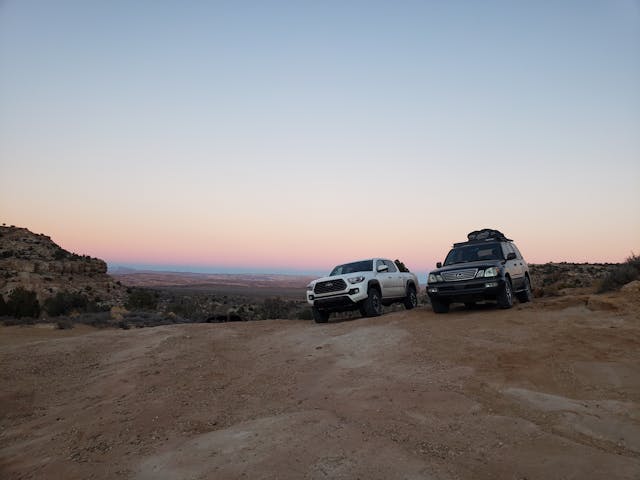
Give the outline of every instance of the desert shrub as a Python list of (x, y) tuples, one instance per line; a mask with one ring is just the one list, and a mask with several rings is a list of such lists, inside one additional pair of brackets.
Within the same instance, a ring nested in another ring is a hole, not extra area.
[(88, 298), (84, 295), (80, 293), (73, 293), (66, 291), (58, 292), (56, 295), (45, 300), (43, 306), (44, 310), (50, 315), (55, 317), (68, 314), (74, 311), (83, 312), (88, 310), (89, 302)]
[(311, 308), (307, 307), (303, 308), (301, 308), (298, 312), (296, 316), (297, 319), (306, 320), (312, 320), (313, 316)]
[(8, 313), (7, 305), (2, 295), (0, 295), (0, 316), (4, 316), (9, 314)]
[(602, 281), (598, 290), (599, 293), (615, 290), (628, 283), (635, 280), (640, 279), (640, 256), (633, 254), (627, 258), (626, 262), (619, 265), (612, 269), (605, 277)]
[(128, 299), (125, 305), (127, 309), (132, 310), (140, 309), (143, 310), (153, 310), (157, 307), (158, 299), (158, 293), (152, 290), (140, 288), (131, 288)]
[(105, 328), (113, 325), (110, 312), (100, 312), (96, 313), (85, 313), (81, 314), (73, 319), (75, 323), (89, 325), (98, 328)]
[(261, 317), (264, 319), (277, 319), (288, 318), (290, 306), (286, 301), (279, 297), (270, 297), (265, 299), (262, 308), (262, 313)]
[(40, 305), (37, 299), (36, 292), (24, 289), (23, 287), (18, 287), (10, 293), (6, 304), (7, 314), (18, 319), (24, 317), (37, 318), (40, 313)]
[(68, 318), (61, 318), (56, 321), (56, 328), (61, 330), (70, 329), (74, 328), (74, 324), (72, 320)]

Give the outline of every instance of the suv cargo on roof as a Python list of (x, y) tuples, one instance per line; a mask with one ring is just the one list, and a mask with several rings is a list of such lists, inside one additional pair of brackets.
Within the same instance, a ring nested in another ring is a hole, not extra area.
[(500, 231), (492, 229), (483, 229), (469, 233), (467, 242), (454, 243), (443, 264), (438, 262), (436, 270), (431, 271), (428, 277), (427, 293), (431, 301), (433, 311), (437, 313), (446, 313), (451, 303), (463, 303), (468, 307), (473, 305), (478, 301), (496, 301), (501, 308), (510, 308), (513, 304), (513, 295), (522, 303), (532, 300), (530, 276), (528, 266), (515, 244)]

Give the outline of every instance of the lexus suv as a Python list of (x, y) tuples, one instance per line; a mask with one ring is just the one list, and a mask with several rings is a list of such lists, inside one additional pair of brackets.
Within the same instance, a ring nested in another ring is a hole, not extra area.
[(502, 308), (510, 308), (513, 304), (514, 296), (522, 303), (532, 300), (531, 283), (528, 266), (515, 244), (498, 230), (483, 229), (469, 233), (465, 242), (455, 243), (443, 263), (437, 262), (437, 269), (430, 272), (428, 276), (427, 293), (430, 299), (433, 311), (437, 313), (446, 313), (452, 303), (463, 303), (468, 307), (473, 306), (478, 301), (494, 301)]

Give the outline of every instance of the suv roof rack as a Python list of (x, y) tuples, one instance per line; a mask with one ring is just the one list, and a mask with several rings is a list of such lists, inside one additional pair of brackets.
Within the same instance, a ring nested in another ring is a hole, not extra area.
[(467, 236), (468, 240), (464, 242), (455, 243), (454, 246), (457, 246), (469, 243), (481, 242), (490, 241), (513, 241), (506, 237), (503, 233), (498, 230), (486, 228), (482, 229), (470, 232)]

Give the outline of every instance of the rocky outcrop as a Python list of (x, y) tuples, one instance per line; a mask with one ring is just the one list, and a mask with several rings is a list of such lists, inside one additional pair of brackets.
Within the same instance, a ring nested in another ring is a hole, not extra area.
[(126, 289), (107, 274), (107, 265), (103, 260), (73, 253), (62, 248), (45, 235), (34, 233), (25, 228), (0, 226), (0, 294), (6, 299), (13, 289), (20, 287), (36, 292), (38, 299), (41, 303), (47, 298), (64, 291), (86, 295), (88, 299), (104, 306), (121, 305), (126, 297)]

